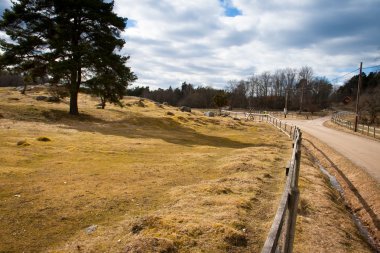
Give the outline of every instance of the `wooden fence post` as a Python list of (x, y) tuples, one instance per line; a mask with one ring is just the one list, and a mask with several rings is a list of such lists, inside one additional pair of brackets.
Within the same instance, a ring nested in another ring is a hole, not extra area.
[(296, 135), (296, 139), (295, 143), (296, 153), (294, 164), (294, 171), (292, 175), (292, 179), (290, 187), (288, 208), (289, 214), (288, 221), (286, 225), (286, 231), (284, 249), (284, 253), (291, 253), (293, 250), (293, 245), (295, 234), (296, 221), (297, 215), (297, 210), (299, 199), (299, 195), (298, 182), (300, 165), (301, 157), (301, 143), (302, 133), (297, 129)]

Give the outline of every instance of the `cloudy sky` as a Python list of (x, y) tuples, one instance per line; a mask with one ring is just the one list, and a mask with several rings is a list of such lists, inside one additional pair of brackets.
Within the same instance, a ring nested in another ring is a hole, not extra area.
[[(120, 15), (129, 19), (127, 28), (123, 35), (127, 43), (121, 53), (132, 56), (129, 65), (139, 78), (136, 84), (158, 88), (177, 87), (184, 81), (199, 85), (206, 85), (223, 88), (229, 80), (244, 79), (255, 73), (289, 67), (297, 68), (307, 65), (312, 67), (316, 75), (325, 76), (331, 80), (359, 67), (360, 60), (366, 66), (380, 65), (380, 0), (205, 0), (115, 0), (115, 11)], [(0, 11), (11, 4), (9, 0), (0, 0)]]

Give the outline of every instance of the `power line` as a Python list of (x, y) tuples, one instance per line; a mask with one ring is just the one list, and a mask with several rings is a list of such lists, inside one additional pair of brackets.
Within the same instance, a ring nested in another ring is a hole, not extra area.
[(363, 69), (367, 69), (380, 68), (380, 65), (374, 65), (376, 66), (372, 66), (363, 68)]
[[(360, 69), (358, 68), (354, 70), (341, 76), (335, 78), (330, 81), (333, 82), (342, 78), (348, 75), (358, 71)], [(375, 69), (379, 68), (380, 70), (380, 65), (373, 65), (375, 66), (371, 66), (363, 68), (362, 69), (362, 70), (367, 69)]]
[(331, 80), (331, 82), (333, 82), (346, 76), (353, 73), (358, 71), (360, 69), (358, 68), (350, 72), (338, 77)]

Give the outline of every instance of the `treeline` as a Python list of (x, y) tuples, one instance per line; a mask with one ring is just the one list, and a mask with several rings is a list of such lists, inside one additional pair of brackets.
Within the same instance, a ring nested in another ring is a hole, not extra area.
[[(379, 123), (378, 117), (380, 113), (380, 72), (371, 72), (367, 74), (363, 72), (362, 75), (362, 80), (360, 90), (359, 106), (360, 118), (362, 122), (370, 124)], [(347, 104), (352, 107), (357, 104), (356, 103), (358, 88), (359, 75), (355, 75), (336, 90), (331, 97), (331, 100), (335, 102)]]
[(0, 87), (12, 87), (23, 86), (24, 84), (23, 78), (19, 75), (17, 74), (13, 74), (6, 71), (0, 71)]
[[(358, 87), (359, 75), (356, 75), (347, 81), (335, 91), (332, 97), (333, 102), (338, 102), (342, 101), (347, 97), (353, 100), (356, 100), (357, 90)], [(362, 95), (364, 95), (368, 93), (373, 93), (374, 89), (380, 88), (380, 73), (378, 72), (370, 72), (367, 76), (367, 74), (363, 72), (362, 75), (361, 91), (360, 91)]]
[(259, 110), (264, 109), (283, 110), (286, 105), (289, 110), (315, 111), (329, 106), (329, 97), (332, 93), (333, 87), (327, 79), (322, 77), (314, 77), (312, 68), (308, 67), (303, 67), (299, 70), (290, 68), (280, 69), (273, 72), (264, 72), (260, 74), (254, 75), (245, 80), (240, 80), (230, 81), (224, 89), (216, 89), (209, 87), (195, 86), (189, 83), (185, 82), (179, 87), (174, 89), (170, 87), (166, 89), (150, 90), (149, 87), (136, 87), (127, 91), (128, 95), (148, 98), (158, 102), (167, 102), (172, 105), (177, 106), (184, 105), (199, 108), (216, 107), (213, 103), (213, 98), (218, 94), (223, 93), (227, 95), (228, 99), (228, 105), (233, 108), (251, 108)]
[(200, 86), (196, 87), (192, 84), (184, 82), (181, 87), (173, 89), (172, 87), (165, 89), (150, 90), (149, 87), (136, 87), (132, 89), (127, 89), (127, 95), (148, 98), (161, 103), (166, 102), (171, 105), (176, 106), (189, 106), (195, 108), (211, 108), (215, 106), (213, 103), (213, 99), (217, 94), (225, 92), (223, 90), (215, 89), (211, 87), (204, 87)]
[(312, 68), (305, 66), (298, 70), (291, 68), (281, 69), (271, 72), (267, 71), (257, 75), (253, 75), (246, 80), (234, 81), (230, 81), (226, 91), (229, 93), (230, 103), (232, 107), (265, 109), (281, 110), (286, 107), (290, 110), (310, 111), (311, 112), (325, 108), (329, 106), (329, 97), (333, 89), (331, 84), (325, 77), (314, 77)]

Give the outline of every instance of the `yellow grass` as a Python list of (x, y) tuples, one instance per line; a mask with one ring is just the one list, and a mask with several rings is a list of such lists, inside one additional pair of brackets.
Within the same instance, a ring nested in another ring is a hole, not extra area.
[[(24, 252), (95, 252), (169, 252), (177, 250), (181, 252), (258, 252), (262, 246), (276, 210), (283, 187), (284, 175), (283, 169), (290, 154), (290, 141), (274, 128), (269, 128), (263, 123), (254, 123), (235, 121), (229, 118), (205, 118), (201, 112), (183, 113), (173, 107), (165, 106), (161, 107), (148, 100), (140, 101), (136, 98), (125, 98), (125, 108), (107, 106), (105, 110), (95, 109), (97, 100), (86, 95), (80, 95), (80, 110), (82, 115), (78, 117), (69, 116), (67, 101), (57, 104), (36, 101), (33, 96), (45, 94), (43, 90), (23, 96), (12, 90), (0, 89), (0, 251)], [(97, 229), (90, 235), (84, 231), (91, 225), (97, 225)], [(31, 145), (16, 145), (20, 140)], [(175, 115), (167, 115), (169, 111)]]
[[(353, 213), (359, 218), (370, 234), (371, 234), (378, 251), (379, 245), (380, 232), (378, 228), (378, 219), (380, 212), (380, 186), (376, 181), (346, 158), (315, 138), (305, 133), (303, 134), (303, 142), (309, 153), (316, 157), (319, 161), (330, 174), (336, 177), (344, 192), (344, 199), (340, 196), (338, 192), (330, 187), (327, 179), (318, 172), (318, 169), (311, 166), (310, 156), (307, 154), (303, 155), (304, 163), (300, 181), (301, 189), (301, 196), (308, 201), (313, 212), (305, 217), (299, 217), (298, 222), (299, 236), (301, 244), (299, 244), (299, 252), (306, 252), (313, 248), (318, 241), (324, 241), (322, 246), (325, 252), (376, 252), (376, 249), (372, 249), (362, 237), (353, 223), (349, 213)], [(304, 244), (306, 237), (309, 240), (309, 244)]]
[[(336, 190), (330, 186), (329, 179), (321, 173), (313, 162), (313, 158), (309, 155), (310, 150), (303, 149), (302, 162), (302, 171), (299, 182), (300, 190), (300, 202), (298, 208), (298, 212), (294, 250), (295, 253), (311, 252), (335, 252), (340, 253), (353, 252), (373, 252), (359, 232), (351, 218), (350, 214), (344, 203), (344, 201)], [(305, 146), (310, 147), (304, 139)]]

